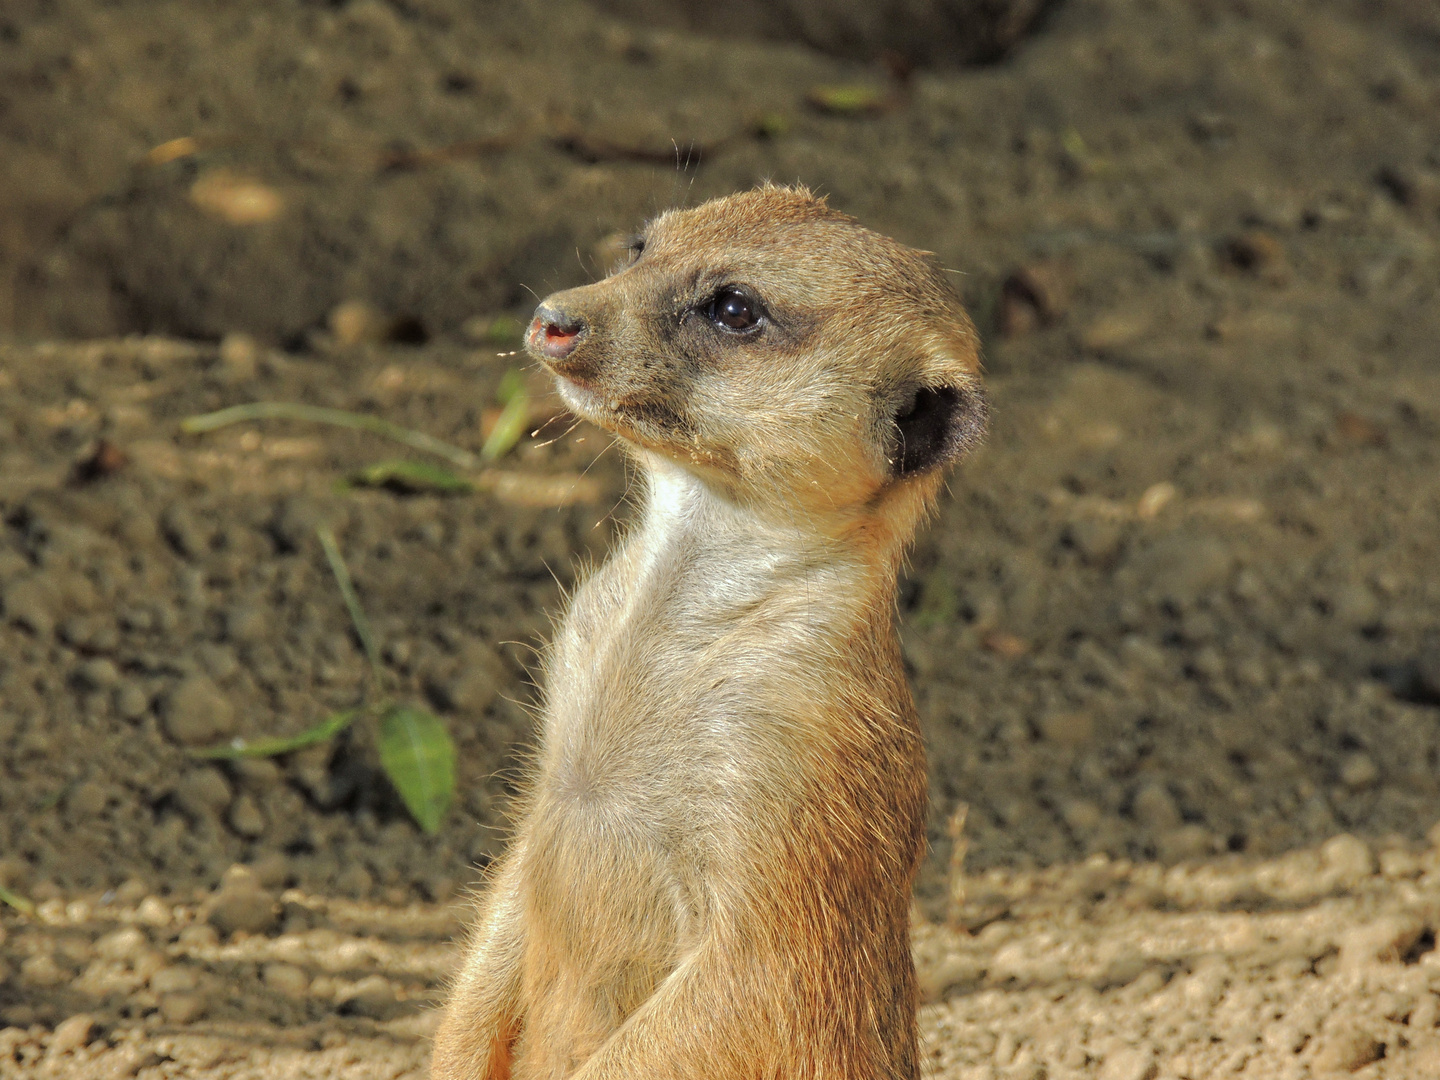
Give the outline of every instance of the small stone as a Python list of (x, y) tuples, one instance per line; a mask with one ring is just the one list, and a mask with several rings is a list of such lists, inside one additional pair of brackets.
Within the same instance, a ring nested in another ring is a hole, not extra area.
[(47, 1054), (56, 1056), (76, 1050), (89, 1044), (96, 1033), (97, 1024), (94, 1017), (87, 1013), (79, 1013), (68, 1018), (56, 1027), (50, 1039)]
[(260, 352), (258, 344), (252, 336), (241, 333), (229, 333), (224, 336), (220, 343), (218, 355), (222, 373), (227, 382), (245, 382), (254, 376)]
[(328, 319), (329, 328), (337, 344), (343, 346), (351, 346), (366, 342), (381, 342), (390, 335), (393, 321), (371, 305), (361, 300), (351, 299), (338, 304), (330, 313)]
[(185, 679), (172, 689), (164, 700), (162, 708), (162, 721), (167, 734), (178, 743), (188, 746), (201, 745), (213, 742), (233, 734), (235, 727), (234, 709), (229, 700), (207, 676), (194, 675)]
[(1133, 809), (1136, 819), (1152, 830), (1161, 831), (1176, 828), (1181, 822), (1181, 816), (1174, 800), (1164, 785), (1158, 782), (1152, 781), (1142, 786), (1134, 798)]
[(141, 879), (131, 876), (116, 889), (114, 898), (116, 903), (122, 906), (128, 906), (137, 904), (146, 897), (149, 892), (149, 886)]
[(335, 884), (337, 890), (343, 894), (356, 898), (365, 898), (371, 893), (374, 884), (372, 876), (364, 867), (358, 864), (352, 864), (337, 876)]
[(1157, 847), (1161, 861), (1168, 863), (1175, 863), (1203, 857), (1214, 853), (1216, 845), (1214, 835), (1208, 830), (1197, 824), (1187, 824), (1167, 831), (1158, 838)]
[(151, 990), (158, 994), (165, 994), (194, 991), (198, 988), (200, 979), (199, 972), (194, 966), (186, 964), (175, 964), (160, 969), (151, 978), (149, 984)]
[(162, 928), (169, 926), (175, 917), (172, 908), (159, 898), (153, 895), (147, 895), (141, 901), (137, 909), (136, 917), (142, 924), (153, 927)]
[(122, 719), (129, 721), (136, 721), (148, 712), (150, 705), (149, 697), (142, 688), (135, 684), (127, 682), (116, 688), (114, 696), (116, 710)]
[(303, 969), (293, 964), (276, 962), (265, 965), (262, 972), (262, 978), (266, 987), (286, 997), (297, 998), (304, 997), (310, 987), (310, 980)]
[(252, 796), (247, 793), (237, 797), (231, 805), (227, 820), (230, 826), (238, 835), (252, 839), (260, 836), (265, 832), (267, 825), (266, 818)]
[(384, 976), (373, 974), (362, 979), (344, 992), (337, 1002), (342, 1012), (382, 1020), (392, 1018), (396, 1013), (398, 1003), (394, 987)]
[(176, 803), (192, 818), (203, 818), (219, 814), (230, 804), (232, 797), (230, 785), (224, 776), (218, 769), (208, 766), (200, 766), (191, 769), (182, 776), (175, 790)]
[(284, 886), (291, 873), (290, 862), (279, 852), (271, 852), (250, 865), (250, 870), (261, 887), (271, 891)]
[(206, 1002), (204, 996), (198, 993), (181, 992), (162, 995), (159, 1001), (159, 1011), (165, 1022), (178, 1025), (189, 1024), (201, 1018), (206, 1010)]
[(1373, 760), (1364, 752), (1354, 752), (1344, 757), (1340, 769), (1340, 777), (1343, 784), (1354, 791), (1371, 787), (1379, 777), (1379, 770)]
[(261, 607), (244, 604), (236, 604), (227, 609), (222, 617), (227, 640), (236, 644), (252, 644), (262, 640), (268, 635), (269, 629), (265, 611)]
[(1376, 962), (1397, 963), (1417, 943), (1426, 929), (1425, 922), (1417, 916), (1409, 914), (1395, 914), (1382, 917), (1345, 931), (1338, 941), (1340, 966), (1350, 968), (1363, 967)]
[(234, 226), (248, 226), (269, 222), (281, 214), (285, 206), (284, 198), (276, 189), (256, 179), (242, 175), (221, 167), (208, 170), (195, 181), (190, 190), (190, 200), (198, 208), (209, 215)]
[(233, 866), (226, 873), (219, 890), (211, 901), (206, 918), (209, 923), (222, 933), (231, 934), (238, 932), (263, 933), (273, 929), (278, 923), (280, 908), (271, 894), (264, 890), (249, 869), (241, 866)]
[(1062, 802), (1060, 809), (1061, 815), (1068, 827), (1076, 833), (1087, 834), (1093, 831), (1100, 823), (1102, 816), (1100, 808), (1090, 801), (1082, 799), (1067, 799)]
[(1151, 1080), (1158, 1075), (1158, 1067), (1154, 1059), (1153, 1051), (1148, 1048), (1136, 1047), (1126, 1047), (1111, 1054), (1107, 1054), (1098, 1072), (1098, 1080)]
[(48, 989), (59, 985), (67, 980), (67, 975), (48, 954), (38, 954), (27, 958), (20, 964), (20, 982), (22, 986), (38, 989)]
[(1385, 1051), (1385, 1045), (1370, 1032), (1359, 1028), (1353, 1028), (1348, 1030), (1328, 1033), (1321, 1038), (1317, 1049), (1310, 1062), (1311, 1075), (1333, 1072), (1352, 1073), (1381, 1058)]
[(133, 926), (121, 928), (101, 937), (94, 945), (95, 954), (105, 959), (115, 961), (130, 961), (149, 950), (149, 940), (143, 931)]
[(1332, 838), (1321, 847), (1320, 854), (1327, 878), (1336, 886), (1345, 887), (1353, 886), (1371, 875), (1375, 868), (1374, 859), (1370, 849), (1362, 840), (1349, 834), (1342, 834)]
[(115, 685), (120, 679), (119, 671), (111, 660), (103, 657), (96, 657), (83, 662), (74, 670), (73, 681), (80, 690), (94, 691), (107, 689)]
[(283, 781), (284, 775), (282, 770), (273, 760), (264, 758), (241, 759), (231, 763), (232, 770), (241, 787), (260, 795), (268, 794)]
[(177, 553), (189, 559), (194, 559), (205, 553), (209, 547), (209, 535), (205, 528), (195, 520), (188, 507), (182, 503), (176, 503), (165, 509), (161, 516), (160, 523), (165, 536)]
[(59, 599), (55, 590), (46, 579), (31, 577), (19, 581), (7, 587), (3, 595), (3, 610), (6, 618), (30, 631), (37, 637), (48, 637), (54, 630)]

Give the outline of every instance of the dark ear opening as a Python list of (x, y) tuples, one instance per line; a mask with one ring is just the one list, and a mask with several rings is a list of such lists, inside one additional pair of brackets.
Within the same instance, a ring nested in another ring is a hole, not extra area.
[(893, 418), (898, 432), (894, 465), (896, 476), (908, 476), (950, 463), (978, 443), (985, 431), (987, 414), (986, 400), (978, 387), (945, 386), (919, 387), (911, 398), (907, 398)]

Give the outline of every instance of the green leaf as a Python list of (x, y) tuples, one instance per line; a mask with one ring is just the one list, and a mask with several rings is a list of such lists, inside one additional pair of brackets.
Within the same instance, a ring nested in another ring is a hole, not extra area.
[(5, 888), (0, 885), (0, 902), (7, 905), (28, 916), (34, 916), (37, 911), (33, 902)]
[(455, 774), (456, 754), (454, 744), (444, 723), (433, 715), (417, 708), (400, 706), (391, 709), (382, 717), (379, 733), (379, 753), (382, 766), (414, 819), (426, 833), (435, 834), (454, 797), (456, 782)]
[(808, 103), (814, 108), (822, 112), (844, 116), (865, 116), (879, 114), (892, 106), (893, 100), (885, 91), (873, 85), (857, 84), (821, 85), (812, 87), (806, 96)]
[(292, 752), (329, 739), (340, 733), (363, 713), (359, 708), (333, 714), (317, 725), (295, 735), (248, 741), (238, 738), (225, 745), (193, 751), (194, 756), (206, 759), (232, 759), (270, 757)]
[(370, 465), (351, 474), (349, 480), (354, 486), (383, 487), (407, 493), (467, 494), (476, 491), (476, 486), (472, 481), (443, 467), (419, 462), (393, 460)]

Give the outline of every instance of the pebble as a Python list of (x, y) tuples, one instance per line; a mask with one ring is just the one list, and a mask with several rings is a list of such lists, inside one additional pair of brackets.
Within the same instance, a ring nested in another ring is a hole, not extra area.
[(22, 986), (37, 989), (45, 989), (54, 987), (66, 981), (67, 975), (55, 962), (53, 958), (45, 953), (27, 957), (20, 965), (20, 982)]
[(1360, 839), (1349, 834), (1340, 834), (1327, 841), (1319, 850), (1326, 877), (1334, 886), (1350, 887), (1370, 876), (1375, 870), (1374, 857), (1369, 847)]
[(232, 793), (229, 783), (219, 769), (209, 766), (200, 766), (189, 770), (181, 778), (175, 790), (176, 803), (191, 817), (201, 818), (219, 814), (231, 803)]
[(103, 936), (95, 942), (94, 950), (97, 955), (107, 960), (118, 961), (132, 960), (149, 950), (149, 940), (143, 931), (133, 926), (121, 928)]
[(1181, 816), (1173, 798), (1163, 784), (1152, 781), (1143, 785), (1137, 793), (1133, 801), (1133, 810), (1137, 820), (1152, 830), (1166, 830), (1176, 828), (1181, 822)]
[(287, 997), (297, 998), (305, 996), (310, 987), (310, 981), (304, 970), (296, 965), (280, 962), (266, 964), (262, 971), (262, 978), (266, 987)]
[(398, 1003), (394, 987), (384, 976), (373, 974), (362, 979), (341, 994), (337, 1002), (342, 1012), (381, 1020), (393, 1017)]
[(122, 719), (129, 721), (135, 721), (147, 713), (150, 706), (149, 696), (142, 688), (134, 683), (127, 682), (116, 688), (114, 698), (116, 710)]
[(57, 606), (58, 598), (54, 589), (47, 580), (37, 577), (30, 577), (8, 586), (3, 595), (3, 610), (6, 618), (29, 630), (37, 637), (46, 638), (53, 632), (55, 624), (54, 612)]
[(1348, 755), (1342, 760), (1340, 768), (1340, 779), (1345, 786), (1353, 790), (1361, 790), (1372, 786), (1379, 778), (1379, 770), (1372, 758), (1363, 752), (1355, 752)]
[(254, 338), (247, 334), (231, 332), (225, 335), (221, 340), (218, 352), (218, 358), (224, 379), (229, 382), (242, 382), (254, 377), (260, 353), (259, 345)]
[(176, 964), (162, 968), (151, 977), (149, 984), (151, 990), (158, 994), (165, 994), (194, 991), (198, 988), (200, 979), (199, 972), (194, 966), (186, 964)]
[(227, 819), (230, 826), (238, 835), (252, 839), (263, 835), (267, 826), (266, 818), (253, 797), (247, 793), (242, 793), (231, 805)]
[(160, 1014), (167, 1023), (181, 1025), (191, 1023), (201, 1018), (206, 1010), (206, 1002), (204, 996), (198, 993), (185, 992), (161, 995), (159, 1002)]
[(1152, 1080), (1159, 1073), (1152, 1049), (1140, 1047), (1127, 1047), (1106, 1056), (1098, 1072), (1098, 1080)]
[(79, 689), (92, 691), (107, 689), (117, 684), (120, 678), (119, 672), (112, 660), (102, 657), (96, 657), (82, 663), (75, 669), (73, 680)]
[(241, 866), (233, 866), (226, 873), (219, 890), (211, 900), (206, 918), (214, 928), (225, 935), (238, 932), (263, 933), (277, 926), (280, 912), (279, 906), (272, 895), (261, 887), (258, 881), (249, 869)]
[(1384, 1054), (1385, 1046), (1367, 1030), (1353, 1028), (1345, 1031), (1329, 1033), (1323, 1036), (1314, 1055), (1310, 1061), (1312, 1075), (1330, 1072), (1352, 1073), (1377, 1060)]
[(162, 705), (162, 719), (165, 731), (173, 740), (183, 745), (192, 746), (215, 742), (234, 733), (235, 727), (234, 709), (229, 700), (207, 676), (193, 675), (183, 680), (166, 695)]
[(1338, 940), (1341, 967), (1360, 968), (1378, 960), (1391, 963), (1398, 962), (1419, 939), (1426, 929), (1424, 921), (1414, 914), (1395, 914), (1382, 917), (1345, 931)]
[(49, 1041), (48, 1055), (56, 1056), (76, 1050), (89, 1044), (96, 1033), (97, 1024), (95, 1018), (87, 1013), (78, 1013), (61, 1022), (55, 1029)]

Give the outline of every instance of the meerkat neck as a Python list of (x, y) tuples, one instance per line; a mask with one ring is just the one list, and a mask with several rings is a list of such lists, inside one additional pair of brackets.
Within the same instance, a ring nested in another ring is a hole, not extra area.
[(652, 454), (641, 458), (647, 475), (648, 491), (636, 538), (650, 559), (661, 560), (664, 552), (683, 561), (690, 577), (707, 579), (715, 601), (711, 610), (718, 617), (731, 601), (742, 607), (762, 601), (762, 597), (802, 592), (834, 618), (837, 606), (860, 613), (891, 610), (901, 546), (883, 530), (871, 529), (863, 515), (856, 512), (822, 515), (803, 509), (784, 510), (765, 503), (754, 504), (738, 501), (683, 466)]

